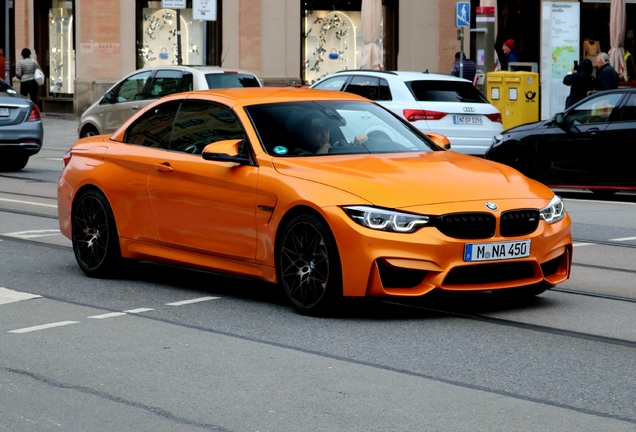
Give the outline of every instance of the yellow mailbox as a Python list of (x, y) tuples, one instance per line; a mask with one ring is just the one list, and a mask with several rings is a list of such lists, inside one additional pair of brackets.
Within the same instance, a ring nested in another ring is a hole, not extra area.
[(486, 78), (487, 84), (487, 98), (491, 104), (498, 108), (502, 116), (503, 128), (508, 129), (521, 124), (538, 121), (539, 119), (539, 76), (537, 72), (514, 71), (499, 71), (488, 73)]

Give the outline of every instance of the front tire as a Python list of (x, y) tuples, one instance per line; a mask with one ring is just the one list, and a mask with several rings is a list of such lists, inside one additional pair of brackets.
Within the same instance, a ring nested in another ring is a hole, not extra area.
[(80, 138), (95, 136), (99, 134), (98, 130), (93, 126), (92, 125), (88, 125), (83, 127), (80, 133)]
[(326, 223), (317, 217), (309, 214), (303, 214), (293, 218), (285, 227), (278, 243), (276, 259), (279, 280), (288, 299), (297, 312), (307, 315), (324, 315), (333, 311), (336, 305), (342, 296), (342, 273), (340, 260), (335, 240)]
[(117, 230), (112, 210), (104, 194), (97, 190), (90, 190), (81, 194), (74, 202), (72, 214), (72, 241), (75, 257), (82, 271), (90, 277), (101, 278), (114, 275), (115, 271), (122, 261)]
[(502, 154), (498, 161), (513, 168), (517, 170), (526, 176), (531, 177), (534, 172), (534, 168), (532, 162), (530, 158), (526, 153), (527, 152), (517, 149), (508, 150)]

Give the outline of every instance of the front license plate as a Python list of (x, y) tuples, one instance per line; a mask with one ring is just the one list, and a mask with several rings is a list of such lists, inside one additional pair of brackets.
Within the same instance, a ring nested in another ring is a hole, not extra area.
[(526, 257), (530, 255), (530, 240), (524, 240), (522, 241), (516, 241), (492, 243), (481, 243), (465, 244), (465, 250), (464, 261), (468, 262), (479, 261), (487, 261)]
[(6, 108), (0, 107), (0, 116), (5, 117), (9, 116), (9, 108)]
[(454, 124), (478, 125), (482, 125), (483, 124), (483, 120), (481, 116), (453, 116), (453, 120)]

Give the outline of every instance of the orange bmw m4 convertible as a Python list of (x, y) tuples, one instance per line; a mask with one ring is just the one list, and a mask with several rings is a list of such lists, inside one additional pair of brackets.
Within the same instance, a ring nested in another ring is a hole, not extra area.
[(174, 94), (154, 102), (120, 127), (113, 135), (100, 135), (78, 140), (64, 157), (64, 168), (57, 187), (60, 230), (71, 240), (78, 265), (90, 277), (109, 277), (127, 260), (142, 260), (194, 268), (279, 283), (294, 309), (303, 314), (325, 314), (343, 297), (422, 296), (434, 290), (503, 292), (526, 296), (536, 295), (569, 278), (572, 259), (571, 221), (560, 198), (543, 185), (502, 164), (446, 150), (399, 117), (375, 103), (352, 94), (296, 88), (257, 88), (200, 91)]

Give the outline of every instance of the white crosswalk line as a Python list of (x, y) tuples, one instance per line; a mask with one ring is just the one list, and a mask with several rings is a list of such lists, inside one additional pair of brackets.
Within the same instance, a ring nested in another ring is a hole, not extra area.
[(616, 241), (618, 242), (623, 241), (627, 241), (636, 240), (636, 237), (623, 237), (625, 238), (621, 238), (609, 239), (609, 241)]
[(48, 207), (57, 208), (57, 205), (49, 204), (38, 203), (34, 202), (18, 200), (8, 199), (4, 198), (0, 198), (0, 201), (15, 203), (25, 204), (37, 206), (41, 206)]
[(194, 299), (168, 303), (166, 303), (166, 305), (171, 306), (180, 306), (195, 303), (212, 300), (218, 299), (221, 297), (203, 297)]
[(62, 235), (59, 229), (52, 229), (48, 230), (35, 230), (16, 232), (2, 234), (5, 236), (14, 238), (27, 239), (43, 237), (58, 235)]
[(91, 316), (90, 316), (86, 318), (93, 319), (102, 319), (114, 317), (123, 316), (127, 315), (126, 313), (122, 312), (114, 312), (112, 313), (108, 313), (99, 315)]
[(4, 304), (16, 302), (24, 300), (28, 300), (37, 298), (41, 298), (41, 296), (23, 292), (20, 292), (1, 287), (0, 288), (0, 304)]
[(129, 313), (134, 314), (146, 312), (155, 310), (156, 309), (148, 308), (140, 308), (136, 309), (133, 309), (124, 311), (125, 313)]
[(37, 331), (57, 327), (81, 323), (78, 321), (61, 321), (63, 322), (58, 322), (42, 325), (30, 327), (9, 331), (7, 333), (17, 333), (15, 334)]

